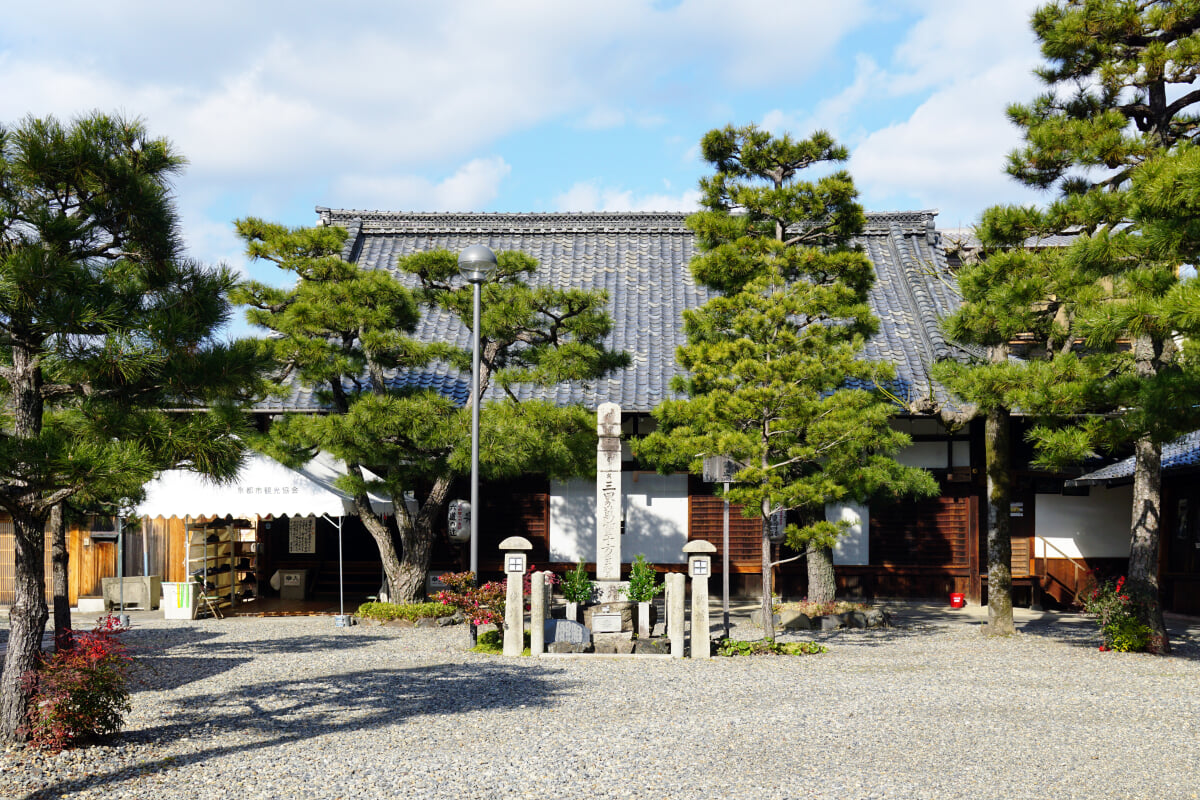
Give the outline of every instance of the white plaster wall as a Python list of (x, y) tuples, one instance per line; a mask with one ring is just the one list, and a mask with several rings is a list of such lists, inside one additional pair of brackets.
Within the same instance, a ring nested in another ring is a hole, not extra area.
[(843, 536), (839, 538), (833, 549), (833, 561), (835, 565), (869, 565), (869, 507), (861, 504), (827, 504), (825, 509), (826, 519), (830, 522), (846, 521), (850, 524)]
[(628, 563), (640, 552), (650, 563), (686, 563), (681, 549), (687, 544), (688, 504), (686, 475), (632, 474), (625, 473), (622, 484), (625, 501), (626, 532), (622, 539), (622, 561)]
[[(1109, 488), (1092, 486), (1088, 496), (1066, 496), (1050, 494), (1035, 494), (1035, 533), (1039, 540), (1035, 540), (1036, 557), (1060, 558), (1064, 555), (1077, 558), (1098, 557), (1129, 557), (1130, 529), (1132, 510), (1132, 486)], [(1062, 553), (1044, 546), (1039, 538), (1044, 538)]]
[[(668, 475), (622, 473), (623, 508), (626, 522), (625, 533), (621, 540), (622, 562), (627, 564), (640, 552), (652, 563), (685, 563), (681, 549), (687, 542), (688, 501), (686, 475)], [(595, 479), (573, 479), (568, 481), (552, 481), (550, 488), (550, 560), (557, 562), (595, 561)]]

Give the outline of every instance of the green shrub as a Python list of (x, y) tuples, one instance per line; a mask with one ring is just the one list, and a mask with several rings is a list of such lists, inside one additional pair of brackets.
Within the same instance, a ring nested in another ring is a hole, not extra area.
[(784, 608), (798, 612), (810, 617), (815, 617), (840, 614), (855, 611), (866, 611), (874, 608), (870, 604), (847, 601), (832, 601), (824, 603), (812, 602), (805, 600), (780, 604), (775, 613)]
[(576, 568), (567, 572), (564, 576), (561, 585), (562, 594), (568, 602), (583, 604), (590, 602), (594, 591), (594, 584), (587, 573), (584, 563), (581, 559)]
[(657, 583), (657, 574), (653, 566), (646, 562), (643, 554), (638, 554), (630, 568), (628, 586), (625, 591), (627, 599), (633, 602), (651, 602), (659, 594), (665, 590), (665, 585)]
[(769, 642), (762, 640), (748, 641), (727, 639), (723, 639), (714, 643), (713, 655), (722, 656), (777, 655), (814, 655), (828, 652), (828, 648), (814, 642), (793, 642), (789, 643)]
[(399, 604), (375, 602), (368, 602), (361, 604), (356, 613), (357, 617), (386, 621), (401, 619), (413, 622), (423, 618), (434, 618), (448, 616), (446, 605), (435, 602), (431, 602), (411, 604)]
[[(495, 629), (479, 633), (477, 643), (472, 652), (490, 655), (503, 655), (503, 630)], [(529, 632), (525, 630), (523, 640), (523, 650), (522, 655), (531, 655), (531, 641)]]
[(1091, 592), (1081, 595), (1078, 601), (1086, 613), (1095, 617), (1104, 642), (1099, 649), (1126, 652), (1159, 651), (1152, 629), (1145, 622), (1149, 615), (1149, 603), (1146, 598), (1126, 587), (1126, 579), (1123, 575), (1114, 583), (1110, 581), (1095, 586)]

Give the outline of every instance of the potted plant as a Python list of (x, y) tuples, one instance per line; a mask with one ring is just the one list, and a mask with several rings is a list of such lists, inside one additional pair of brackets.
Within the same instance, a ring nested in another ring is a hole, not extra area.
[(566, 619), (578, 622), (580, 607), (591, 601), (594, 590), (594, 584), (587, 572), (584, 564), (581, 559), (575, 569), (566, 572), (561, 582), (561, 590), (567, 605)]
[(665, 585), (657, 582), (657, 574), (653, 566), (646, 562), (643, 555), (639, 554), (631, 564), (628, 585), (625, 591), (627, 599), (638, 604), (638, 619), (637, 628), (639, 638), (650, 636), (654, 621), (651, 616), (653, 611), (652, 603), (655, 597), (664, 591)]

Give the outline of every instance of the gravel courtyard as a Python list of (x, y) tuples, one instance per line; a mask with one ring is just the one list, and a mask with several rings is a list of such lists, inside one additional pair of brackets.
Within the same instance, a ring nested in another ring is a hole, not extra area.
[[(487, 657), (466, 653), (466, 629), (334, 628), (330, 617), (166, 621), (154, 613), (136, 613), (126, 639), (137, 648), (143, 668), (125, 733), (112, 744), (50, 756), (13, 749), (0, 756), (0, 798), (161, 798), (165, 800), (395, 798), (1200, 798), (1200, 630), (1174, 622), (1176, 655), (1168, 658), (1098, 652), (1094, 627), (1078, 618), (1022, 612), (1019, 635), (1006, 641), (981, 636), (976, 624), (901, 606), (894, 629), (805, 635), (828, 644), (829, 654), (799, 658), (756, 657), (696, 661)], [(749, 626), (734, 631), (744, 638), (758, 638)]]

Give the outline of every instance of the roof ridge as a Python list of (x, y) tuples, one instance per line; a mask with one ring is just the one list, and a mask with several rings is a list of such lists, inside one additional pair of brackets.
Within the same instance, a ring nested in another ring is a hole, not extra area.
[[(323, 225), (358, 223), (363, 233), (382, 233), (405, 230), (451, 231), (495, 229), (552, 232), (583, 229), (610, 231), (644, 230), (648, 231), (690, 233), (684, 222), (690, 212), (670, 211), (522, 212), (407, 212), (349, 209), (334, 209), (318, 206), (316, 210)], [(866, 212), (863, 235), (889, 234), (897, 224), (906, 233), (928, 233), (936, 229), (934, 221), (937, 210)]]

